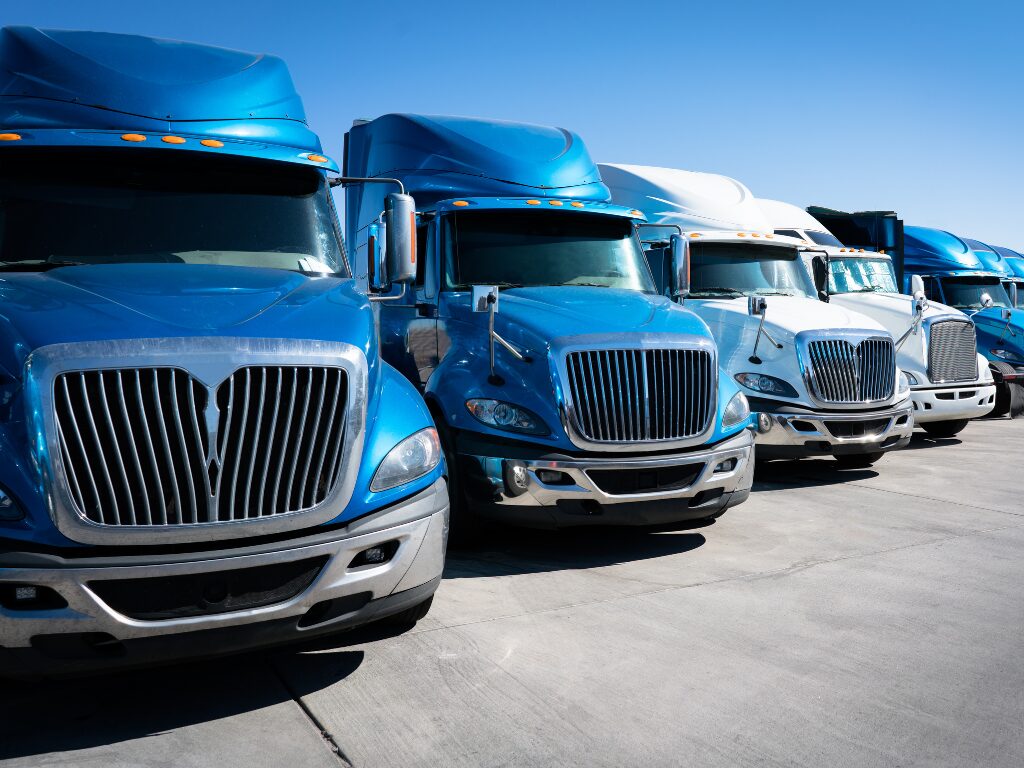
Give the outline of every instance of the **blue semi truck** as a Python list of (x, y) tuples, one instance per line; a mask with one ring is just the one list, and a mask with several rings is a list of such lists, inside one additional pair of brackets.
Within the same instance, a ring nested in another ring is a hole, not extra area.
[[(304, 121), (303, 108), (283, 61), (274, 57), (133, 36), (6, 27), (0, 40), (0, 452), (0, 672), (27, 675), (220, 653), (322, 634), (387, 616), (408, 625), (424, 614), (440, 578), (446, 545), (448, 500), (443, 459), (429, 412), (413, 386), (381, 359), (369, 298), (356, 288), (328, 187), (328, 171), (338, 171)], [(388, 264), (393, 281), (411, 278), (413, 257), (409, 199), (394, 195), (383, 218), (394, 223)]]
[(1024, 277), (1019, 276), (1015, 270), (1014, 263), (1020, 261), (1020, 255), (1009, 249), (993, 246), (978, 240), (963, 237), (964, 242), (968, 245), (986, 268), (999, 276), (1002, 285), (1010, 299), (1010, 307), (1020, 308), (1022, 299), (1022, 289), (1024, 289)]
[[(596, 524), (638, 525), (712, 517), (749, 496), (753, 473), (751, 420), (746, 399), (730, 376), (719, 376), (718, 351), (706, 325), (692, 313), (657, 294), (635, 229), (645, 221), (639, 211), (608, 204), (609, 192), (581, 139), (570, 131), (531, 125), (463, 118), (394, 114), (356, 123), (346, 135), (344, 171), (347, 176), (398, 179), (418, 205), (418, 272), (415, 282), (378, 303), (383, 356), (422, 390), (441, 432), (452, 478), (453, 530), (486, 516), (529, 527), (563, 527)], [(381, 185), (353, 184), (346, 191), (346, 234), (369, 287), (379, 284)]]
[(846, 246), (877, 250), (890, 254), (904, 292), (911, 291), (913, 277), (920, 276), (927, 297), (965, 312), (973, 319), (976, 327), (978, 352), (988, 360), (996, 385), (996, 401), (991, 416), (1024, 414), (1024, 311), (1011, 308), (1011, 298), (1002, 284), (1003, 273), (995, 271), (960, 237), (940, 229), (904, 225), (903, 221), (892, 211), (871, 211), (848, 213), (821, 207), (811, 207), (807, 210)]

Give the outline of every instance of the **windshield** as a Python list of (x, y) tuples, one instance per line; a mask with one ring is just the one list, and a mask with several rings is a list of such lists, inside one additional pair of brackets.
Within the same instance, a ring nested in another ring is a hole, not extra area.
[(703, 242), (690, 244), (691, 254), (690, 297), (696, 298), (782, 295), (817, 298), (813, 286), (796, 249), (783, 247), (751, 244)]
[(650, 292), (655, 291), (644, 256), (630, 220), (611, 216), (551, 211), (485, 210), (447, 214), (445, 281), (447, 289), (464, 290), (473, 285), (499, 285), (509, 287), (567, 285), (609, 287)]
[(1002, 285), (994, 278), (948, 278), (942, 278), (942, 284), (944, 303), (961, 310), (970, 309), (974, 310), (982, 308), (982, 295), (987, 294), (991, 297), (994, 306), (1009, 308), (1010, 304), (1008, 295)]
[(875, 258), (837, 258), (831, 255), (829, 263), (830, 271), (828, 289), (830, 294), (869, 292), (878, 292), (899, 293), (891, 261), (887, 259)]
[(36, 271), (76, 264), (157, 263), (206, 264), (275, 268), (309, 273), (349, 275), (337, 222), (323, 174), (315, 169), (285, 164), (188, 152), (130, 149), (95, 151), (59, 151), (6, 153), (0, 171), (0, 269)]

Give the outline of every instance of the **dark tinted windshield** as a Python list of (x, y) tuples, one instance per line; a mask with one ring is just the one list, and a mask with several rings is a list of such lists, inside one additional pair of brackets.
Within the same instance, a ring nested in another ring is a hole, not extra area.
[(838, 258), (832, 254), (829, 261), (830, 272), (828, 289), (831, 294), (870, 292), (876, 291), (880, 292), (899, 293), (891, 261), (883, 258), (862, 258), (858, 257)]
[(961, 310), (970, 309), (974, 310), (982, 308), (982, 296), (987, 293), (991, 298), (995, 307), (1008, 307), (1010, 303), (1009, 298), (1004, 288), (996, 278), (972, 278), (968, 277), (960, 278), (948, 278), (942, 278), (942, 286), (944, 298), (944, 303)]
[(466, 289), (473, 285), (549, 286), (554, 285), (591, 285), (653, 292), (654, 288), (642, 250), (629, 220), (617, 217), (560, 211), (487, 210), (458, 212), (447, 215), (445, 282), (448, 289)]
[(323, 174), (315, 169), (201, 153), (128, 149), (99, 151), (5, 152), (0, 167), (0, 259), (3, 269), (44, 269), (67, 263), (103, 264), (156, 262), (267, 267), (314, 273), (349, 273), (342, 251), (341, 238)]
[(784, 295), (816, 298), (816, 294), (806, 270), (795, 248), (751, 244), (698, 242), (691, 244), (691, 264), (690, 297), (698, 298), (762, 295)]

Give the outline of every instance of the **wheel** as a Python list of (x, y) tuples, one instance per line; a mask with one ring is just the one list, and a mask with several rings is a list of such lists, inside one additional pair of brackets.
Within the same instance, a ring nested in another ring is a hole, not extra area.
[(448, 470), (448, 486), (450, 503), (449, 518), (449, 542), (459, 545), (475, 543), (481, 536), (484, 529), (484, 521), (470, 510), (468, 500), (466, 496), (454, 447), (454, 441), (451, 431), (436, 408), (431, 407)]
[(384, 618), (381, 622), (395, 626), (406, 626), (411, 627), (427, 615), (431, 607), (433, 599), (432, 595), (420, 603), (393, 615)]
[[(1016, 383), (1003, 382), (996, 385), (995, 406), (988, 416), (1001, 416), (1009, 414), (1011, 419), (1024, 414), (1024, 388)], [(1002, 374), (1012, 374), (1016, 372), (1014, 368), (1006, 363), (997, 361), (989, 363), (992, 369)]]
[(837, 455), (833, 457), (840, 467), (846, 469), (853, 469), (868, 468), (883, 457), (884, 452), (872, 452), (874, 453), (857, 454)]
[(937, 438), (950, 438), (956, 435), (966, 427), (969, 421), (968, 419), (953, 420), (920, 424), (929, 436)]

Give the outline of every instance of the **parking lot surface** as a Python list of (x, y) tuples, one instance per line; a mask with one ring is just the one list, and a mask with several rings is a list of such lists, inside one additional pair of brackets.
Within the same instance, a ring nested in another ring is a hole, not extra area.
[(918, 433), (908, 449), (888, 456), (870, 470), (837, 471), (828, 459), (763, 465), (752, 498), (711, 525), (659, 531), (590, 530), (549, 533), (500, 529), (487, 547), (453, 552), (430, 616), (405, 635), (365, 629), (318, 645), (162, 669), (51, 683), (0, 684), (0, 764), (14, 766), (630, 766), (635, 765), (1024, 766), (1024, 509), (1019, 488), (1024, 470), (1024, 421), (973, 422), (957, 439), (933, 441)]

